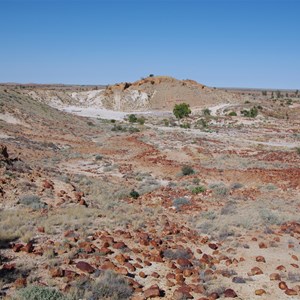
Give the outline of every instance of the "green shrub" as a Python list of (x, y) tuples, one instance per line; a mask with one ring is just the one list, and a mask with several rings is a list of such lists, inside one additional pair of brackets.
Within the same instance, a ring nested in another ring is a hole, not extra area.
[(129, 197), (136, 199), (140, 196), (138, 192), (133, 189), (132, 189), (129, 195), (131, 196)]
[(242, 114), (246, 117), (248, 117), (255, 118), (258, 114), (258, 110), (256, 106), (253, 107), (249, 110), (242, 110), (241, 113)]
[(141, 118), (137, 118), (137, 122), (141, 125), (144, 125), (146, 119), (143, 117), (139, 117)]
[(192, 193), (195, 194), (197, 194), (202, 193), (206, 191), (206, 188), (202, 186), (196, 186), (198, 187), (194, 187), (192, 190)]
[(189, 129), (191, 127), (190, 123), (186, 122), (186, 123), (180, 125), (181, 128)]
[(17, 293), (17, 299), (20, 300), (67, 300), (67, 296), (66, 298), (62, 293), (55, 289), (47, 287), (41, 286), (34, 285), (23, 288)]
[(203, 111), (203, 115), (208, 116), (212, 115), (211, 114), (211, 111), (207, 108), (205, 109), (203, 109), (202, 113)]
[(131, 127), (127, 130), (131, 133), (141, 132), (140, 131), (139, 129), (134, 127)]
[(186, 165), (182, 167), (181, 170), (181, 171), (184, 176), (193, 174), (195, 173), (192, 167), (187, 165)]
[(228, 114), (230, 116), (237, 116), (237, 113), (233, 111)]
[(42, 208), (47, 208), (47, 204), (42, 202), (41, 202), (39, 197), (35, 195), (25, 195), (21, 197), (20, 196), (19, 203), (21, 204), (29, 207), (35, 210), (44, 209)]
[(114, 125), (114, 127), (110, 130), (115, 131), (120, 131), (125, 132), (128, 130), (126, 128), (121, 126), (122, 125)]
[(136, 114), (130, 114), (128, 117), (128, 119), (130, 123), (134, 123), (137, 122), (138, 119), (137, 118), (135, 115)]
[(170, 123), (168, 119), (163, 119), (164, 124), (165, 126), (169, 126)]
[(296, 150), (296, 152), (299, 156), (300, 154), (300, 147), (297, 147)]
[(189, 104), (183, 103), (179, 104), (176, 104), (173, 110), (173, 113), (177, 119), (181, 119), (188, 116), (191, 112)]
[(229, 194), (229, 189), (222, 183), (214, 183), (216, 184), (211, 184), (209, 187), (212, 189), (215, 196), (225, 196)]

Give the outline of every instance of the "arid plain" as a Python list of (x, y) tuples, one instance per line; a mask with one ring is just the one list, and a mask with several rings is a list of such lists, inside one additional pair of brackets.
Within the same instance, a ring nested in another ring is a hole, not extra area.
[[(222, 299), (226, 298), (247, 299), (300, 299), (300, 94), (295, 90), (220, 89), (206, 86), (191, 80), (178, 80), (169, 77), (151, 76), (132, 83), (102, 86), (27, 85), (5, 84), (0, 86), (0, 299), (24, 299), (35, 288), (48, 290), (59, 299)], [(179, 121), (172, 113), (174, 106), (181, 103), (189, 103), (192, 113)]]

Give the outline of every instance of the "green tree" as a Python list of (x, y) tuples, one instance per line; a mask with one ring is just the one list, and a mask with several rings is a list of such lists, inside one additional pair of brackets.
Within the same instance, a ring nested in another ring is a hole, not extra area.
[(173, 110), (173, 113), (177, 119), (181, 119), (188, 116), (191, 112), (189, 104), (183, 103), (179, 104), (176, 104)]
[(132, 123), (138, 122), (137, 121), (137, 116), (136, 118), (135, 114), (130, 114), (128, 117), (129, 122)]

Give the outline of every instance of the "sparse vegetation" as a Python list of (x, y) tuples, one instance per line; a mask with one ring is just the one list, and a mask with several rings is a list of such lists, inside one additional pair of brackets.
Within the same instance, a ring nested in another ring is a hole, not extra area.
[(17, 295), (16, 300), (67, 300), (69, 299), (56, 289), (43, 286), (33, 285), (20, 289)]
[(181, 197), (179, 198), (177, 198), (173, 200), (173, 205), (177, 210), (181, 208), (184, 205), (186, 205), (190, 203), (190, 200), (186, 199), (188, 198)]
[(128, 119), (130, 123), (134, 123), (138, 121), (138, 119), (135, 114), (130, 114), (128, 117)]
[(130, 197), (134, 199), (138, 199), (140, 195), (139, 194), (138, 192), (133, 189), (132, 189), (130, 193)]
[(104, 299), (117, 300), (123, 300), (130, 299), (133, 291), (126, 280), (121, 276), (112, 271), (108, 270), (101, 273), (99, 277), (94, 281), (84, 278), (76, 283), (71, 289), (69, 298), (70, 300), (85, 299), (91, 299), (100, 300)]
[(191, 166), (185, 165), (181, 168), (181, 171), (184, 176), (194, 174), (195, 172)]
[(29, 207), (33, 209), (34, 210), (42, 209), (47, 207), (47, 204), (40, 201), (42, 200), (38, 197), (39, 196), (34, 195), (25, 195), (20, 197), (19, 202), (21, 204)]
[(206, 191), (206, 188), (203, 186), (197, 186), (193, 188), (192, 191), (193, 194), (197, 194), (202, 193)]
[(190, 115), (191, 114), (191, 110), (189, 104), (183, 103), (179, 104), (176, 104), (173, 110), (173, 113), (174, 115), (177, 119), (181, 119)]

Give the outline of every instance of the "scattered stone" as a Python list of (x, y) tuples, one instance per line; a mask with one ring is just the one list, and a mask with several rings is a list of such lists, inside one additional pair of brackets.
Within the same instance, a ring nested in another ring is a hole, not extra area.
[(264, 257), (262, 256), (257, 256), (256, 259), (257, 262), (261, 262), (265, 263), (266, 261)]
[(293, 289), (286, 289), (285, 292), (286, 295), (293, 296), (298, 295), (297, 291), (296, 291)]
[(270, 274), (269, 278), (270, 276), (270, 280), (274, 280), (278, 281), (281, 280), (281, 277), (279, 273), (274, 273)]
[(77, 261), (76, 267), (82, 271), (84, 272), (93, 273), (95, 270), (94, 266), (93, 268), (89, 263), (83, 261), (79, 261), (78, 263)]
[(261, 296), (262, 295), (266, 294), (266, 291), (263, 289), (259, 289), (255, 290), (255, 295)]
[(26, 287), (27, 283), (27, 279), (25, 278), (17, 278), (14, 283), (14, 287), (17, 289), (19, 289), (25, 287)]
[(232, 289), (226, 289), (224, 292), (224, 297), (227, 298), (236, 298), (237, 296), (236, 292)]
[(232, 282), (242, 284), (246, 283), (245, 279), (241, 277), (233, 277)]
[(249, 277), (250, 276), (259, 275), (263, 274), (263, 272), (259, 267), (255, 267), (251, 269), (251, 271), (247, 273)]
[(161, 293), (159, 288), (158, 285), (152, 285), (152, 286), (144, 291), (144, 297), (147, 299), (156, 297), (160, 297)]
[(280, 281), (278, 285), (281, 290), (285, 290), (289, 288), (288, 287), (287, 284), (283, 281), (281, 281), (281, 283)]

